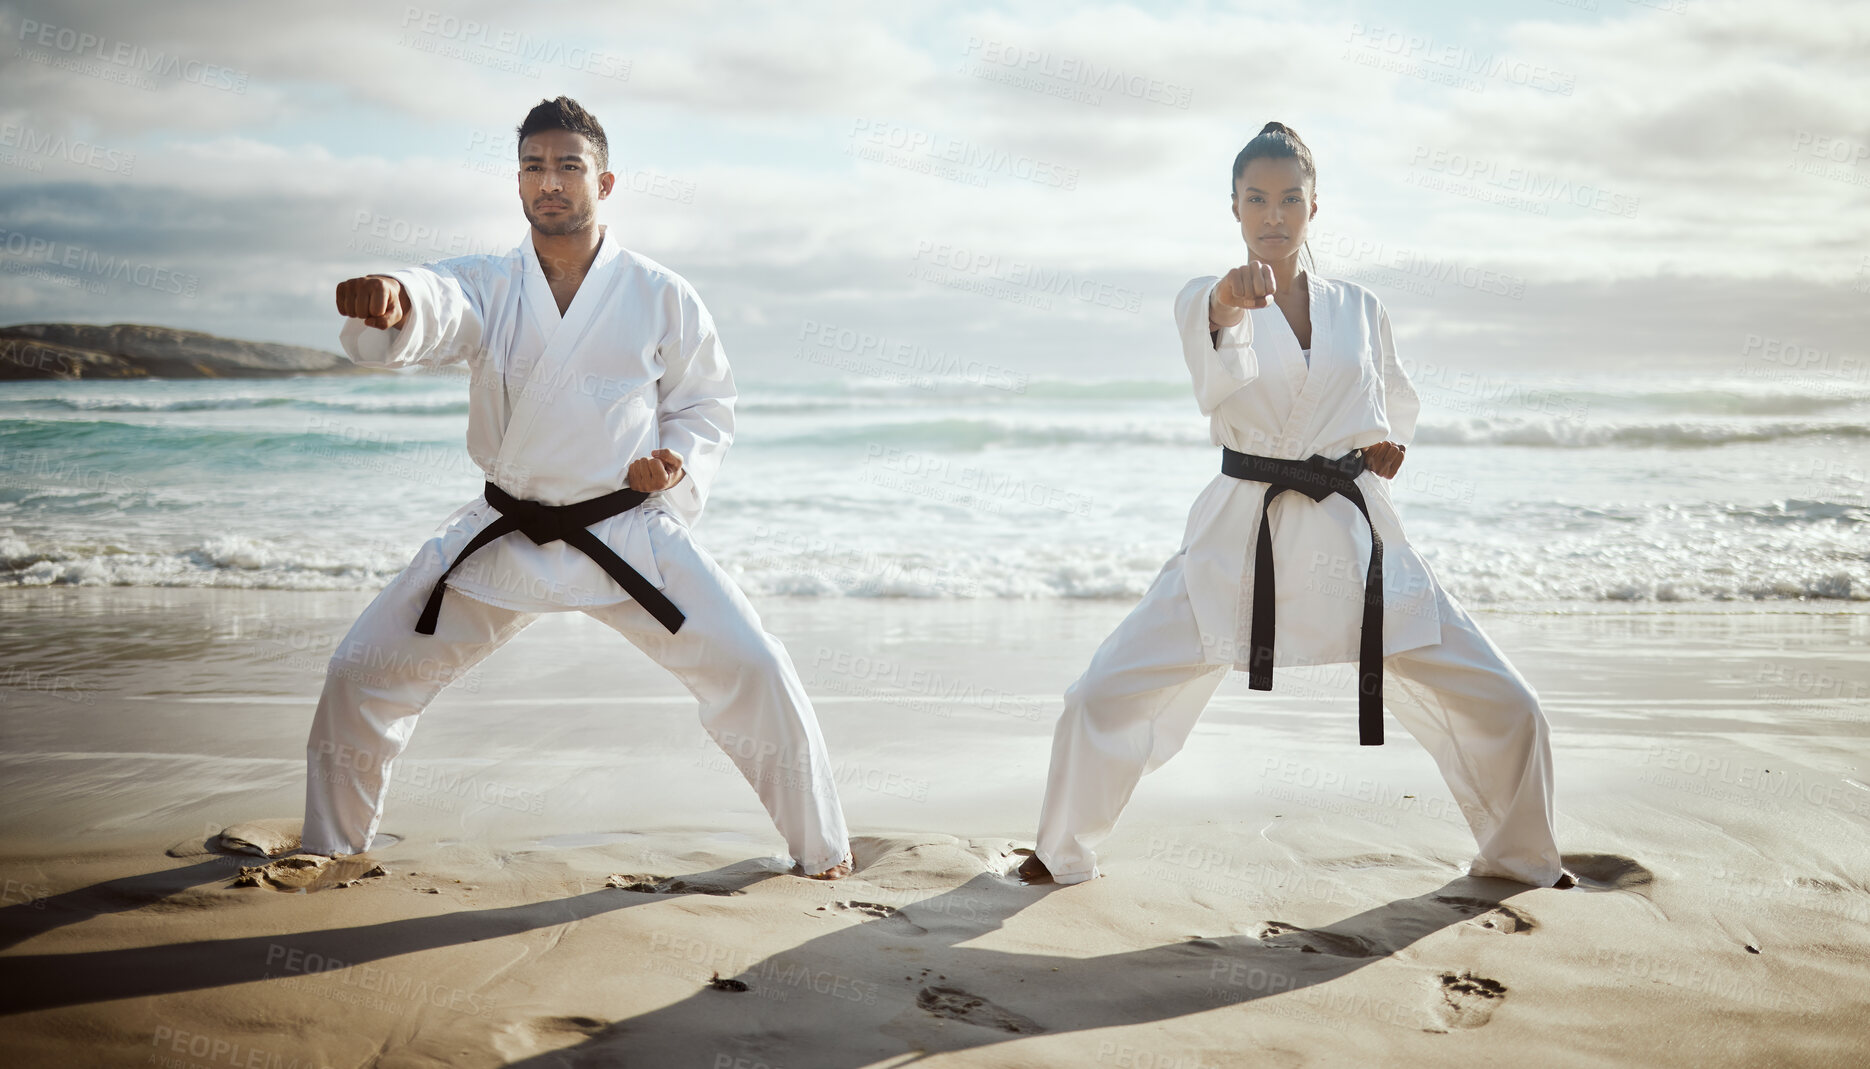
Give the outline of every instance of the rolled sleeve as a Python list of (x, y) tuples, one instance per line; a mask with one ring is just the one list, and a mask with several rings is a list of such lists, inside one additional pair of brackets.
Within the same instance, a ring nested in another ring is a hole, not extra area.
[(1210, 333), (1208, 310), (1212, 292), (1220, 280), (1218, 275), (1192, 279), (1179, 294), (1176, 303), (1176, 314), (1186, 362), (1192, 377), (1196, 401), (1203, 415), (1209, 414), (1236, 391), (1259, 377), (1258, 359), (1253, 347), (1253, 318), (1250, 312), (1236, 325), (1222, 329), (1216, 337)]
[(374, 273), (399, 280), (409, 297), (411, 307), (397, 327), (386, 329), (368, 327), (361, 318), (346, 317), (339, 336), (344, 352), (354, 363), (395, 368), (414, 365), (441, 366), (471, 359), (479, 350), (483, 327), (483, 315), (477, 288), (471, 284), (472, 275), (446, 262)]
[(1412, 441), (1421, 407), (1419, 396), (1397, 357), (1386, 309), (1378, 305), (1378, 341), (1381, 352), (1384, 393), (1385, 417), (1389, 427), (1389, 441), (1406, 447)]
[(712, 484), (733, 437), (737, 389), (712, 319), (693, 290), (685, 285), (681, 286), (671, 330), (662, 343), (663, 372), (658, 381), (657, 421), (659, 446), (682, 455), (684, 475), (676, 485), (654, 495), (661, 506), (689, 526), (699, 521)]

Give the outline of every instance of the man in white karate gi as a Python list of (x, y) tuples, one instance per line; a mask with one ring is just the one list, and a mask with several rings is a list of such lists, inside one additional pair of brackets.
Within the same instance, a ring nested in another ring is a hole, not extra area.
[(1480, 846), (1468, 874), (1564, 888), (1575, 884), (1554, 841), (1550, 733), (1535, 691), (1438, 580), (1407, 539), (1387, 487), (1415, 430), (1420, 403), (1396, 355), (1387, 312), (1373, 293), (1358, 284), (1302, 273), (1297, 260), (1306, 225), (1317, 209), (1312, 159), (1281, 124), (1273, 123), (1236, 159), (1234, 214), (1253, 259), (1223, 275), (1192, 279), (1176, 298), (1175, 318), (1198, 405), (1222, 454), (1222, 468), (1191, 507), (1181, 549), (1167, 561), (1140, 602), (1098, 649), (1085, 672), (1067, 691), (1054, 742), (1034, 854), (1018, 870), (1030, 882), (1079, 883), (1098, 875), (1097, 853), (1141, 779), (1177, 754), (1229, 669), (1249, 671), (1251, 689), (1271, 689), (1274, 666), (1356, 663), (1360, 743), (1381, 744), (1384, 704), (1433, 756)]
[(441, 689), (545, 612), (579, 609), (616, 630), (680, 679), (699, 700), (702, 724), (754, 787), (804, 875), (836, 879), (852, 871), (846, 826), (820, 727), (790, 658), (731, 579), (690, 537), (733, 433), (736, 389), (711, 317), (691, 285), (666, 267), (623, 247), (613, 231), (595, 222), (596, 205), (614, 189), (603, 129), (578, 103), (562, 96), (534, 107), (518, 129), (518, 196), (531, 231), (506, 254), (466, 256), (344, 281), (336, 289), (343, 348), (358, 363), (389, 366), (466, 364), (471, 373), (468, 450), (488, 477), (484, 495), (457, 511), (361, 615), (332, 658), (310, 736), (303, 849), (332, 856), (365, 852), (378, 831), (394, 761), (408, 743), (419, 714)]

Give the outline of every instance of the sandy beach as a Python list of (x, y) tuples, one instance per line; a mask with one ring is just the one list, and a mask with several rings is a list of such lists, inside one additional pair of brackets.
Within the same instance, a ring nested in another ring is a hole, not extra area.
[(910, 1065), (1171, 1067), (1444, 1064), (1512, 1052), (1520, 1065), (1852, 1066), (1870, 1059), (1870, 777), (1863, 742), (1870, 729), (1870, 615), (1779, 611), (1476, 613), (1541, 694), (1554, 728), (1560, 844), (1583, 885), (1564, 892), (1463, 876), (1473, 841), (1425, 752), (1400, 729), (1383, 748), (1359, 748), (1342, 667), (1282, 670), (1271, 696), (1231, 677), (1181, 756), (1145, 780), (1106, 852), (1105, 877), (1075, 888), (1027, 887), (1007, 877), (1032, 831), (1058, 697), (1128, 606), (1118, 601), (991, 602), (766, 598), (766, 627), (785, 640), (817, 704), (856, 841), (858, 873), (835, 884), (796, 879), (753, 794), (702, 732), (679, 685), (602, 627), (575, 614), (545, 617), (430, 707), (397, 769), (376, 874), (306, 895), (234, 883), (258, 858), (218, 848), (226, 826), (300, 815), (304, 736), (326, 658), (367, 594), (57, 588), (3, 591), (6, 662), (0, 983), (8, 1064), (27, 1066), (695, 1066), (736, 1069)]

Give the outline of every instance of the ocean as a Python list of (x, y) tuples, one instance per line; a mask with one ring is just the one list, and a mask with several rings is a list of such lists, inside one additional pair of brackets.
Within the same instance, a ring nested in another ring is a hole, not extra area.
[[(1451, 592), (1468, 604), (1565, 611), (1594, 603), (1677, 608), (1725, 603), (1842, 610), (1870, 600), (1870, 380), (1782, 375), (1567, 379), (1445, 372), (1415, 379), (1425, 404), (1417, 436), (1393, 489), (1408, 534)], [(1186, 382), (1015, 379), (964, 381), (902, 375), (891, 378), (741, 379), (737, 435), (696, 536), (751, 594), (836, 598), (1135, 599), (1179, 544), (1188, 507), (1219, 465)], [(466, 386), (457, 375), (413, 374), (249, 380), (37, 382), (0, 385), (0, 584), (373, 590), (385, 584), (452, 510), (477, 494), (482, 478), (465, 454)]]

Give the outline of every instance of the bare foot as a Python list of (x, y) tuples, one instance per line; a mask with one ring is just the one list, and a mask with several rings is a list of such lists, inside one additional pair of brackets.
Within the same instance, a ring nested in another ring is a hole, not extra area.
[(852, 855), (847, 852), (843, 861), (822, 872), (814, 874), (806, 874), (807, 878), (819, 880), (835, 880), (850, 875), (854, 870), (854, 860)]
[(1053, 877), (1048, 868), (1035, 853), (1027, 857), (1021, 864), (1015, 872), (1024, 884), (1048, 884), (1054, 882)]

